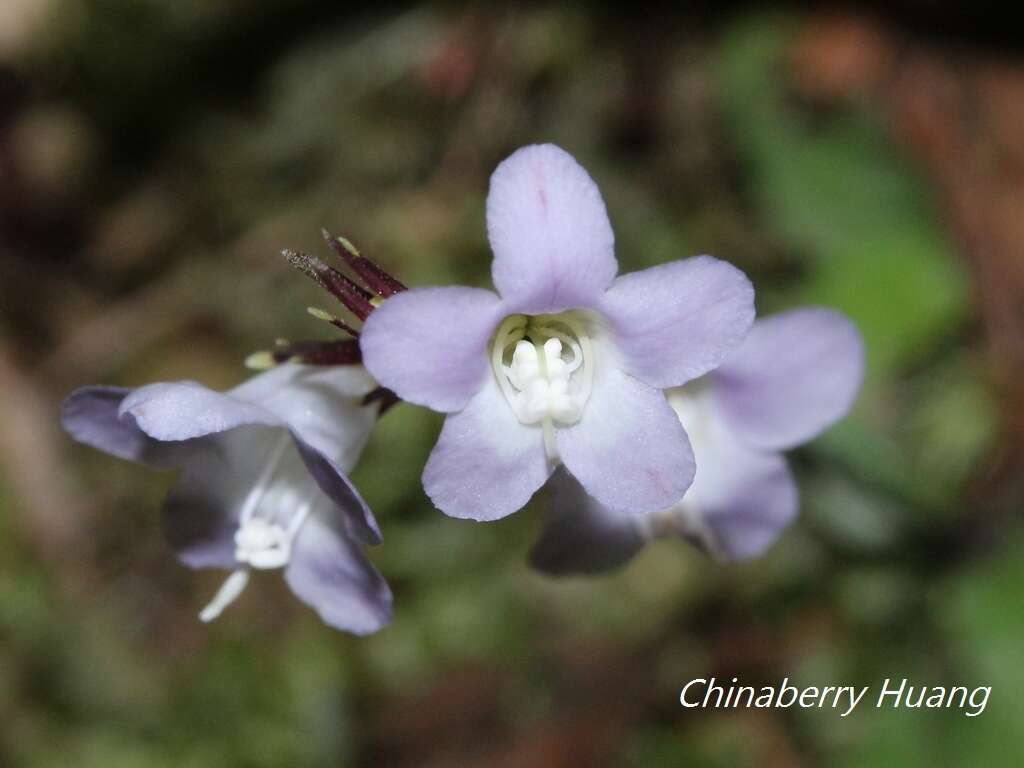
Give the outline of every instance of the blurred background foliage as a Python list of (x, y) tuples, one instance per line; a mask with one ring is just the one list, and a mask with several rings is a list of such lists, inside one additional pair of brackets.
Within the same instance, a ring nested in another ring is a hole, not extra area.
[[(627, 13), (617, 6), (379, 5), (369, 12), (325, 0), (3, 0), (0, 20), (0, 766), (579, 766), (1015, 765), (1024, 761), (1023, 648), (1024, 480), (1024, 67), (1015, 53), (928, 3), (895, 3), (883, 13), (711, 5)], [(571, 150), (596, 178), (608, 202), (624, 272), (703, 251), (731, 260), (753, 277), (761, 313), (812, 302), (841, 308), (867, 338), (869, 376), (851, 417), (793, 457), (802, 493), (802, 518), (764, 558), (722, 567), (677, 542), (659, 543), (613, 576), (554, 580), (529, 571), (524, 558), (540, 522), (537, 508), (487, 526), (449, 519), (430, 507), (417, 478), (441, 422), (434, 414), (400, 405), (382, 419), (355, 477), (382, 523), (386, 544), (371, 554), (396, 591), (396, 620), (380, 634), (360, 641), (329, 630), (268, 577), (211, 627), (194, 619), (220, 578), (181, 569), (160, 537), (155, 512), (171, 480), (70, 443), (56, 425), (57, 403), (74, 385), (192, 378), (227, 387), (246, 376), (240, 361), (279, 338), (330, 338), (332, 330), (303, 312), (326, 299), (276, 255), (284, 246), (318, 251), (321, 225), (345, 234), (410, 285), (489, 280), (483, 204), (489, 171), (516, 146), (551, 140)], [(985, 715), (862, 708), (844, 720), (831, 710), (682, 710), (677, 692), (688, 678), (711, 675), (757, 684), (878, 684), (887, 677), (937, 684), (993, 685)]]

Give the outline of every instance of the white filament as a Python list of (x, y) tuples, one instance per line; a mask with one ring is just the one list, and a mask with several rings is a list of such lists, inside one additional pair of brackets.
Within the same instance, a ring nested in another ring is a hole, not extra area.
[(200, 621), (210, 622), (219, 616), (227, 606), (231, 604), (243, 591), (249, 580), (249, 571), (245, 569), (238, 569), (231, 573), (210, 602), (199, 614)]

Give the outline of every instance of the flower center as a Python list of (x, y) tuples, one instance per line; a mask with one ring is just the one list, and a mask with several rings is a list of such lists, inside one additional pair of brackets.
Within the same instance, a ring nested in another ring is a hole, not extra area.
[(578, 311), (568, 311), (559, 314), (534, 316), (512, 315), (500, 323), (493, 340), (491, 350), (492, 367), (504, 395), (517, 419), (525, 425), (542, 425), (549, 455), (554, 459), (553, 424), (570, 425), (580, 420), (592, 387), (594, 368), (594, 353), (586, 322)]
[(233, 571), (209, 604), (200, 613), (201, 620), (209, 622), (215, 618), (240, 595), (248, 582), (250, 569), (271, 569), (284, 567), (290, 561), (293, 542), (311, 510), (317, 487), (303, 470), (300, 457), (293, 448), (290, 452), (291, 438), (286, 430), (274, 446), (264, 463), (261, 473), (246, 497), (239, 513), (239, 524), (234, 536), (235, 558), (241, 567)]

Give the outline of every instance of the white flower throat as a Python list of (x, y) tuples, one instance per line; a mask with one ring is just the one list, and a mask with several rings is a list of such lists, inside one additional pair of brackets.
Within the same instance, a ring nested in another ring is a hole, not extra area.
[(709, 447), (714, 441), (714, 418), (709, 389), (700, 381), (664, 391), (668, 401), (687, 432), (697, 465), (695, 478), (682, 500), (667, 508), (633, 517), (634, 529), (647, 541), (678, 536), (692, 541), (712, 556), (719, 557), (720, 553), (717, 541), (704, 516), (701, 500), (707, 497), (707, 488), (716, 484), (714, 462), (704, 462), (705, 456), (712, 452)]
[(571, 425), (581, 418), (592, 388), (594, 373), (594, 350), (585, 322), (578, 312), (568, 311), (559, 314), (534, 316), (514, 315), (507, 318), (499, 325), (492, 342), (491, 355), (492, 368), (504, 395), (517, 419), (523, 424), (543, 426), (549, 459), (557, 458), (553, 432), (554, 424)]
[(271, 569), (284, 567), (290, 562), (293, 543), (312, 508), (318, 488), (303, 467), (288, 432), (284, 432), (267, 457), (259, 477), (247, 495), (239, 513), (239, 526), (234, 536), (235, 558), (241, 566), (231, 573), (215, 596), (200, 614), (200, 619), (207, 622), (214, 619), (241, 594), (248, 582), (250, 569)]

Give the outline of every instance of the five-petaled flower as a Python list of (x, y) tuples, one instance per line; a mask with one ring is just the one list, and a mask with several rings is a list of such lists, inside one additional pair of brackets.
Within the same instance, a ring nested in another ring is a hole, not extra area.
[(698, 465), (694, 482), (681, 502), (642, 516), (618, 514), (588, 499), (571, 480), (562, 479), (552, 499), (549, 521), (530, 557), (536, 567), (551, 573), (596, 572), (612, 568), (633, 557), (650, 539), (677, 535), (691, 540), (722, 560), (744, 559), (763, 553), (797, 514), (798, 494), (782, 452), (810, 440), (848, 412), (859, 388), (863, 371), (863, 346), (858, 330), (841, 314), (822, 308), (803, 308), (774, 315), (756, 322), (743, 345), (708, 376), (668, 393), (669, 400), (690, 435)]
[(693, 479), (694, 461), (687, 435), (661, 390), (682, 385), (716, 367), (746, 336), (754, 317), (752, 286), (740, 270), (709, 256), (689, 258), (618, 277), (613, 234), (601, 195), (591, 177), (569, 154), (550, 144), (521, 148), (497, 167), (491, 179), (487, 205), (487, 230), (493, 252), (492, 277), (498, 292), (462, 287), (417, 288), (390, 297), (367, 319), (360, 341), (367, 370), (401, 398), (449, 414), (423, 474), (424, 486), (434, 503), (451, 516), (481, 520), (496, 520), (521, 508), (561, 462), (594, 498), (615, 512), (645, 512), (677, 503)]
[(314, 608), (327, 624), (357, 634), (372, 633), (390, 621), (392, 596), (386, 583), (361, 552), (361, 544), (379, 544), (381, 535), (373, 516), (345, 473), (355, 465), (377, 416), (377, 404), (364, 405), (364, 397), (377, 386), (361, 366), (315, 367), (286, 362), (222, 394), (191, 381), (150, 384), (137, 389), (91, 386), (74, 391), (62, 405), (62, 425), (75, 439), (117, 456), (161, 468), (181, 468), (181, 477), (163, 507), (165, 530), (181, 561), (193, 568), (225, 568), (232, 572), (200, 618), (212, 620), (243, 591), (251, 570), (284, 568), (284, 578), (297, 597)]

